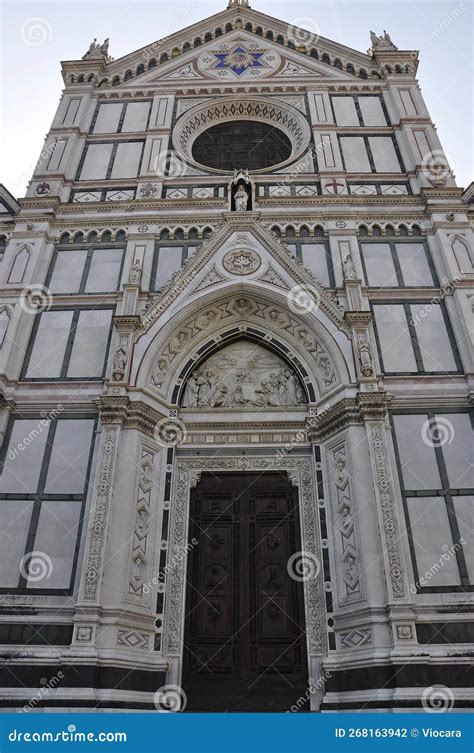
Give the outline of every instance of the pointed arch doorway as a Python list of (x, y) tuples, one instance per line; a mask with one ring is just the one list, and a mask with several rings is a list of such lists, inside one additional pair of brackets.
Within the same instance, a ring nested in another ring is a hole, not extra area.
[(302, 550), (298, 493), (284, 472), (273, 471), (260, 473), (204, 473), (190, 497), (189, 532), (182, 684), (187, 697), (187, 711), (262, 711), (275, 712), (288, 710), (298, 701), (298, 711), (309, 711), (308, 670), (303, 582), (297, 578), (291, 564)]

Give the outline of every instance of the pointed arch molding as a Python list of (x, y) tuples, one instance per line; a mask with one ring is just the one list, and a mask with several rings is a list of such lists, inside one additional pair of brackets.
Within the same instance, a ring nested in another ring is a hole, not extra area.
[[(230, 457), (220, 456), (216, 457), (178, 458), (173, 496), (174, 504), (171, 511), (170, 546), (173, 566), (169, 571), (166, 584), (167, 602), (165, 609), (163, 640), (163, 649), (166, 656), (180, 660), (182, 656), (185, 618), (186, 572), (187, 565), (186, 558), (188, 539), (188, 525), (190, 509), (190, 491), (198, 482), (202, 472), (261, 472), (278, 470), (286, 472), (292, 484), (298, 488), (301, 526), (301, 547), (303, 552), (320, 560), (320, 539), (316, 521), (317, 501), (314, 495), (315, 483), (312, 470), (312, 461), (310, 457), (289, 457), (279, 458), (273, 455), (252, 457), (242, 456)], [(324, 621), (324, 593), (322, 572), (315, 577), (304, 581), (306, 631), (310, 666), (326, 651)]]
[(173, 318), (150, 344), (138, 381), (144, 380), (145, 386), (161, 395), (169, 404), (178, 404), (187, 377), (208, 357), (222, 347), (238, 340), (247, 340), (258, 343), (277, 354), (295, 370), (306, 389), (308, 402), (315, 402), (349, 380), (349, 373), (342, 356), (333, 343), (329, 346), (318, 330), (269, 297), (258, 296), (239, 291), (209, 300), (206, 306), (193, 307), (193, 312), (177, 324)]
[[(308, 386), (308, 400), (326, 396), (339, 386), (354, 381), (354, 367), (348, 330), (342, 314), (321, 285), (308, 274), (268, 232), (253, 220), (230, 218), (217, 229), (210, 241), (202, 246), (196, 256), (154, 300), (143, 314), (136, 337), (130, 383), (159, 393), (168, 403), (176, 405), (179, 389), (191, 369), (229, 336), (251, 339), (276, 352), (295, 366), (303, 383)], [(224, 278), (213, 264), (242, 229), (246, 231), (258, 241), (270, 262), (248, 277)], [(316, 291), (318, 304), (313, 311), (299, 311), (290, 305), (289, 290), (293, 287)]]

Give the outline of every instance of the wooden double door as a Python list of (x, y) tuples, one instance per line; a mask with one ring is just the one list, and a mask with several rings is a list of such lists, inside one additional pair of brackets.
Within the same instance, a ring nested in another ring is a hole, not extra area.
[(183, 687), (188, 699), (187, 711), (285, 711), (298, 702), (299, 711), (309, 710), (303, 584), (289, 576), (288, 561), (301, 547), (297, 491), (282, 473), (248, 474), (205, 474), (191, 496), (183, 680)]

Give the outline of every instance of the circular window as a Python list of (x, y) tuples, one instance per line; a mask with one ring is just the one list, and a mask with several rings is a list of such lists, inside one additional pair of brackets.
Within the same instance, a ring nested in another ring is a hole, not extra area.
[(209, 128), (198, 136), (193, 145), (192, 152), (193, 159), (204, 166), (229, 172), (241, 169), (246, 169), (253, 171), (268, 168), (281, 163), (289, 159), (292, 153), (292, 145), (289, 139), (282, 130), (268, 123), (248, 120), (237, 120), (218, 124)]
[(311, 142), (311, 130), (304, 115), (290, 105), (275, 98), (245, 98), (227, 97), (222, 99), (197, 105), (186, 111), (179, 119), (173, 130), (173, 145), (180, 159), (195, 167), (222, 174), (232, 173), (236, 169), (248, 169), (254, 173), (270, 172), (294, 162), (305, 154)]

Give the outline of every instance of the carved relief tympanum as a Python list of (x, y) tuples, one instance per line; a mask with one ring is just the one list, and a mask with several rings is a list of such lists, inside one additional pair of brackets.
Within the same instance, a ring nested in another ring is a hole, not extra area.
[(295, 372), (277, 356), (258, 345), (246, 342), (239, 342), (228, 346), (212, 356), (199, 368), (192, 373), (188, 380), (182, 406), (189, 408), (267, 407), (296, 406), (303, 404), (305, 400), (303, 389)]

